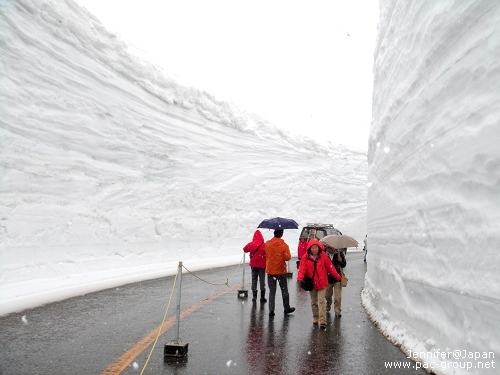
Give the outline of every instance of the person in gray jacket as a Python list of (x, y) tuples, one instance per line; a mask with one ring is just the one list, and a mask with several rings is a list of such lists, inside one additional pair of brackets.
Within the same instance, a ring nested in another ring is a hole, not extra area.
[[(336, 281), (333, 277), (329, 277), (329, 283), (326, 290), (326, 299), (327, 305), (326, 307), (327, 311), (331, 311), (332, 299), (332, 295), (333, 297), (335, 316), (339, 318), (342, 316), (341, 302), (342, 288), (340, 281)], [(346, 267), (346, 261), (343, 249), (336, 249), (330, 246), (326, 246), (326, 252), (329, 258), (332, 262), (337, 272), (341, 275), (341, 268)]]

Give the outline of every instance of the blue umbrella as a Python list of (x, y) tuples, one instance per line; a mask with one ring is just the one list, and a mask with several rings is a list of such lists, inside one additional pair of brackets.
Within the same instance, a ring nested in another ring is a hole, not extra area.
[(293, 220), (279, 217), (275, 217), (277, 218), (266, 219), (261, 222), (258, 226), (258, 228), (264, 228), (277, 230), (290, 229), (298, 229), (298, 223)]

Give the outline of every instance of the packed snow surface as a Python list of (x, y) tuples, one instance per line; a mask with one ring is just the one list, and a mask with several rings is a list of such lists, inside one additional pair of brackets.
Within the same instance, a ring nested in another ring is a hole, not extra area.
[(369, 141), (368, 212), (368, 269), (362, 299), (366, 308), (385, 334), (413, 358), (419, 358), (428, 369), (440, 374), (498, 374), (500, 365), (500, 129), (499, 125), (500, 111), (500, 7), (498, 2), (486, 0), (452, 1), (385, 1), (381, 2), (374, 68), (373, 119)]

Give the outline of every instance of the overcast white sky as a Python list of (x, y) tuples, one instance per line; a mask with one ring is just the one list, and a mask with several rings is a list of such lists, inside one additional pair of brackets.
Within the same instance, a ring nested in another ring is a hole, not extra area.
[(139, 2), (125, 2), (117, 0), (76, 0), (97, 16), (109, 30), (119, 33), (127, 41), (142, 49), (164, 68), (169, 75), (177, 77), (179, 81), (214, 93), (218, 99), (230, 101), (242, 108), (253, 112), (281, 127), (322, 139), (366, 149), (371, 116), (372, 71), (373, 53), (378, 17), (378, 2), (373, 0), (296, 2), (292, 1), (253, 1), (215, 0), (207, 1), (193, 0), (173, 1), (143, 0)]

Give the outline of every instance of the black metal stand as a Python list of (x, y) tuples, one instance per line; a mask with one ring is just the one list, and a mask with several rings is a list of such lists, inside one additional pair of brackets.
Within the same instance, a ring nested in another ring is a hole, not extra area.
[(244, 299), (248, 298), (248, 290), (244, 288), (245, 278), (245, 252), (243, 255), (243, 269), (242, 284), (242, 289), (240, 290), (238, 290), (238, 298), (244, 298)]
[(181, 290), (182, 276), (182, 262), (179, 262), (178, 269), (178, 276), (177, 299), (176, 332), (176, 336), (175, 341), (167, 342), (164, 347), (164, 358), (175, 357), (183, 357), (187, 355), (188, 349), (188, 343), (181, 343), (179, 337), (180, 313)]

